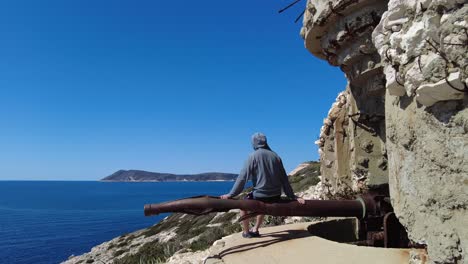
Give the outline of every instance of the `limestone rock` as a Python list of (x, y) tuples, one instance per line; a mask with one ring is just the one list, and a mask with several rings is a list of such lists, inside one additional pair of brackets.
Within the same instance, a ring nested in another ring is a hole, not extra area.
[(437, 101), (458, 100), (463, 99), (464, 95), (463, 91), (464, 87), (463, 83), (460, 79), (460, 72), (449, 74), (448, 78), (435, 83), (421, 85), (416, 91), (416, 100), (420, 103), (426, 106), (430, 106), (434, 105)]
[(398, 79), (397, 73), (394, 68), (390, 65), (389, 65), (385, 67), (384, 72), (387, 78), (386, 87), (389, 92), (390, 95), (399, 96), (403, 96), (405, 93), (405, 89), (399, 82), (398, 84), (397, 77)]

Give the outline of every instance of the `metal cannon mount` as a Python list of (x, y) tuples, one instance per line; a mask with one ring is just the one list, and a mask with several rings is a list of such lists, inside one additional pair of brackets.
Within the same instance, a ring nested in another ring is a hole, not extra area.
[(218, 197), (206, 196), (199, 196), (156, 204), (148, 204), (144, 206), (145, 217), (162, 213), (182, 213), (198, 215), (202, 215), (214, 212), (226, 212), (232, 209), (239, 209), (251, 212), (238, 220), (240, 221), (261, 214), (277, 216), (301, 216), (324, 217), (356, 217), (358, 220), (358, 241), (353, 242), (354, 245), (394, 248), (420, 247), (422, 246), (410, 243), (405, 229), (400, 223), (393, 210), (389, 196), (387, 184), (372, 189), (367, 193), (352, 200), (306, 200), (305, 204), (301, 204), (294, 200), (283, 200), (277, 203), (266, 203), (254, 200), (243, 200), (231, 199), (223, 200)]

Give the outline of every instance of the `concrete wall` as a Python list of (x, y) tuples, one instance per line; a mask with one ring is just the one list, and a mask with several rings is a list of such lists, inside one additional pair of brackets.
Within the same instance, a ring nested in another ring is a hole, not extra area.
[(467, 86), (468, 70), (468, 9), (466, 0), (382, 0), (376, 1), (354, 0), (308, 1), (301, 32), (307, 49), (315, 56), (328, 61), (331, 65), (341, 67), (349, 82), (344, 92), (339, 95), (326, 118), (318, 142), (322, 166), (322, 180), (323, 190), (333, 196), (361, 191), (372, 186), (388, 182), (390, 187), (392, 202), (399, 220), (406, 228), (411, 239), (427, 245), (430, 263), (468, 263), (468, 110)]
[(306, 46), (313, 55), (326, 60), (333, 66), (339, 66), (345, 74), (349, 82), (343, 93), (339, 94), (328, 115), (321, 130), (320, 139), (316, 142), (320, 148), (322, 182), (326, 187), (327, 197), (342, 196), (347, 196), (364, 191), (373, 186), (388, 183), (387, 161), (384, 112), (385, 88), (385, 81), (382, 68), (380, 64), (380, 58), (371, 40), (371, 33), (380, 20), (382, 14), (386, 8), (386, 1), (336, 1), (332, 2), (320, 0), (307, 3), (307, 7), (304, 19), (304, 26), (301, 31)]
[(435, 263), (468, 263), (468, 118), (466, 81), (467, 75), (468, 7), (464, 1), (436, 1), (390, 0), (388, 9), (373, 34), (373, 39), (381, 57), (385, 69), (387, 93), (385, 109), (390, 188), (393, 205), (401, 223), (407, 228), (410, 238), (418, 242), (427, 244), (430, 260)]

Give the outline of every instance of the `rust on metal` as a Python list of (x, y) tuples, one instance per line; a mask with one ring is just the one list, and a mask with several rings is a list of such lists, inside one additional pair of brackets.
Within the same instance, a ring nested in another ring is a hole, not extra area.
[[(184, 213), (198, 215), (202, 215), (214, 212), (226, 212), (232, 209), (240, 209), (246, 211), (275, 216), (297, 216), (338, 217), (353, 217), (362, 218), (366, 216), (366, 203), (370, 203), (369, 201), (359, 200), (306, 200), (305, 205), (293, 200), (287, 200), (277, 203), (264, 203), (260, 201), (252, 200), (243, 200), (229, 199), (225, 200), (210, 196), (199, 196), (156, 204), (151, 204), (145, 205), (144, 210), (145, 216), (157, 215), (163, 213)], [(369, 204), (367, 210), (370, 212), (374, 206)]]
[(226, 212), (233, 209), (240, 209), (248, 212), (245, 216), (239, 219), (239, 221), (261, 214), (276, 216), (303, 216), (326, 217), (355, 217), (359, 219), (358, 237), (358, 241), (351, 243), (356, 245), (394, 248), (421, 247), (424, 245), (416, 245), (409, 240), (405, 229), (399, 222), (393, 211), (388, 194), (388, 186), (383, 186), (370, 191), (366, 194), (354, 200), (306, 200), (304, 205), (294, 200), (282, 200), (276, 203), (266, 203), (254, 200), (222, 199), (218, 197), (208, 196), (199, 196), (172, 201), (156, 204), (148, 204), (144, 206), (144, 212), (145, 216), (157, 215), (163, 213), (182, 213), (198, 215), (202, 215), (217, 212)]

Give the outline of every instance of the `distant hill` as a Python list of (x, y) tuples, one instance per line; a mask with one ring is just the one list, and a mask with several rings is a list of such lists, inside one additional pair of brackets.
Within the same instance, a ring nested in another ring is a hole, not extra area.
[(139, 170), (119, 170), (111, 175), (101, 179), (101, 181), (122, 182), (154, 182), (177, 181), (233, 181), (237, 178), (238, 174), (222, 173), (214, 172), (197, 174), (185, 175), (181, 175), (165, 173), (158, 173)]

